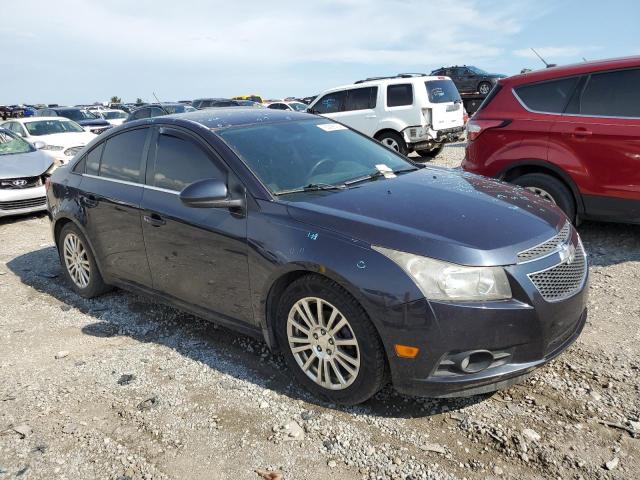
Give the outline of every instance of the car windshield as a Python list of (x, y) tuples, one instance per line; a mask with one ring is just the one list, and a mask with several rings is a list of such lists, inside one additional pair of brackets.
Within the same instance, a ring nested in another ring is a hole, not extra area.
[(104, 118), (108, 120), (118, 119), (122, 119), (127, 118), (127, 114), (125, 112), (121, 111), (115, 111), (111, 112), (101, 112), (101, 113), (103, 117)]
[(484, 71), (484, 70), (474, 66), (468, 66), (470, 67), (466, 67), (474, 73), (478, 75), (488, 75), (488, 72)]
[(27, 141), (8, 131), (0, 131), (0, 155), (7, 155), (27, 153), (36, 150)]
[(74, 122), (61, 120), (42, 120), (38, 121), (28, 122), (24, 124), (29, 134), (33, 136), (38, 136), (65, 133), (83, 132), (85, 131), (81, 126)]
[(381, 170), (403, 171), (417, 169), (414, 165), (399, 155), (377, 142), (355, 132), (340, 124), (321, 119), (315, 119), (234, 127), (217, 130), (218, 135), (226, 142), (273, 193), (277, 194), (314, 185), (332, 186), (369, 176), (377, 178)]
[(288, 105), (296, 111), (303, 112), (304, 112), (307, 110), (308, 106), (300, 102), (289, 102)]
[(461, 98), (455, 84), (450, 80), (432, 80), (424, 82), (431, 103), (439, 103), (460, 102)]
[(98, 117), (92, 113), (87, 111), (78, 109), (79, 110), (60, 110), (59, 115), (70, 119), (75, 121), (90, 120), (97, 119)]

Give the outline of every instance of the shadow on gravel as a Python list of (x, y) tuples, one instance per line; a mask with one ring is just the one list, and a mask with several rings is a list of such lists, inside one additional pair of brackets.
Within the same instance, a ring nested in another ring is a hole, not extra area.
[[(431, 399), (402, 396), (388, 386), (365, 404), (353, 407), (342, 407), (320, 401), (294, 383), (281, 356), (270, 351), (264, 342), (245, 336), (144, 297), (117, 289), (98, 298), (88, 300), (77, 295), (68, 288), (63, 278), (56, 250), (50, 247), (25, 254), (8, 261), (7, 266), (25, 284), (60, 301), (59, 308), (63, 311), (77, 310), (97, 320), (81, 329), (87, 335), (106, 338), (125, 335), (143, 343), (155, 343), (173, 349), (181, 355), (204, 364), (226, 375), (270, 389), (296, 400), (301, 400), (325, 408), (366, 415), (400, 418), (423, 417), (462, 409), (470, 405), (487, 399), (489, 395), (455, 399)], [(222, 380), (221, 387), (229, 389), (229, 395), (234, 395), (233, 390), (239, 388), (235, 382)]]
[(20, 215), (0, 217), (0, 227), (11, 224), (16, 224), (21, 222), (30, 220), (36, 218), (40, 219), (46, 217), (46, 211), (30, 213)]
[(608, 266), (622, 263), (630, 261), (640, 262), (640, 225), (635, 225), (608, 223), (585, 222), (578, 229), (589, 257), (590, 266)]

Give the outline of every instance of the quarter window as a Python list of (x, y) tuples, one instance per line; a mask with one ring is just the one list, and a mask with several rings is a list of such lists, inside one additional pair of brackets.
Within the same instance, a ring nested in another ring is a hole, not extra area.
[(106, 142), (102, 156), (99, 173), (101, 177), (138, 183), (140, 180), (140, 170), (142, 155), (148, 131), (146, 127), (125, 132), (110, 138)]
[(352, 89), (347, 91), (346, 110), (350, 111), (353, 110), (374, 109), (376, 105), (377, 87), (367, 87), (361, 88)]
[(336, 92), (329, 93), (322, 97), (315, 105), (313, 109), (316, 113), (322, 114), (333, 113), (343, 111), (345, 106), (346, 95), (346, 91), (340, 91)]
[(540, 83), (522, 86), (515, 89), (515, 92), (527, 108), (534, 111), (550, 113), (563, 113), (579, 80), (579, 76)]
[(580, 114), (587, 115), (617, 117), (627, 117), (640, 118), (640, 69), (632, 69), (612, 72), (600, 73), (591, 75), (583, 92), (580, 104)]
[(173, 136), (161, 134), (158, 139), (153, 185), (157, 187), (175, 191), (181, 191), (191, 183), (208, 178), (224, 179), (223, 173), (215, 166), (207, 153), (198, 145), (194, 142)]
[(389, 85), (387, 88), (387, 106), (390, 107), (410, 105), (413, 103), (413, 91), (412, 84), (397, 84), (395, 85)]
[(86, 156), (86, 173), (92, 175), (98, 175), (99, 171), (101, 157), (104, 146), (104, 142), (103, 142), (89, 152)]

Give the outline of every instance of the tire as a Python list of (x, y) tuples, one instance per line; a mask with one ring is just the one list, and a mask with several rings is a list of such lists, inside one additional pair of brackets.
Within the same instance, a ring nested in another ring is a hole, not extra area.
[(402, 137), (398, 134), (394, 132), (384, 132), (376, 136), (376, 139), (384, 145), (396, 151), (401, 154), (406, 156), (408, 153), (408, 149), (406, 144)]
[(478, 93), (482, 95), (488, 95), (492, 88), (492, 86), (490, 82), (480, 82), (478, 85)]
[[(316, 275), (307, 275), (293, 282), (284, 292), (279, 302), (275, 326), (277, 339), (289, 368), (297, 381), (316, 396), (330, 403), (352, 405), (366, 401), (383, 387), (388, 377), (385, 353), (382, 343), (374, 326), (358, 302), (341, 287), (329, 279)], [(323, 321), (320, 325), (318, 321), (318, 299), (322, 307)], [(294, 353), (293, 347), (302, 350)], [(336, 332), (328, 327), (339, 328)], [(330, 315), (335, 311), (335, 316)]]
[(554, 203), (561, 209), (573, 223), (576, 217), (576, 211), (575, 202), (572, 193), (569, 189), (563, 182), (552, 176), (540, 173), (526, 174), (513, 180), (512, 183), (523, 187), (541, 196)]
[(429, 160), (435, 158), (443, 149), (445, 144), (441, 144), (429, 150), (416, 150), (416, 152), (422, 159)]
[[(85, 237), (76, 225), (72, 223), (67, 223), (61, 230), (58, 239), (58, 247), (60, 259), (64, 276), (71, 287), (76, 293), (85, 298), (93, 298), (102, 294), (111, 289), (104, 281), (98, 268), (93, 254)], [(71, 267), (75, 264), (75, 268)]]

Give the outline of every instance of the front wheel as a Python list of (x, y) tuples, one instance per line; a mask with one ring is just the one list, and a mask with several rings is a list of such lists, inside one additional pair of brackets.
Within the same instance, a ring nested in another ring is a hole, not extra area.
[(541, 197), (555, 204), (561, 209), (573, 223), (576, 218), (576, 208), (572, 193), (564, 183), (556, 178), (546, 174), (540, 173), (529, 173), (515, 179), (511, 182), (523, 187)]
[(478, 86), (478, 92), (482, 95), (488, 95), (491, 90), (492, 86), (489, 82), (481, 82)]
[(366, 401), (382, 387), (386, 380), (387, 368), (383, 346), (375, 328), (362, 308), (349, 294), (331, 280), (315, 275), (307, 275), (292, 283), (284, 293), (280, 301), (277, 315), (276, 334), (289, 368), (300, 383), (315, 395), (332, 403), (351, 405)]
[(402, 137), (398, 134), (394, 132), (384, 132), (375, 137), (376, 139), (384, 145), (390, 148), (403, 155), (408, 155), (408, 149), (406, 144)]

